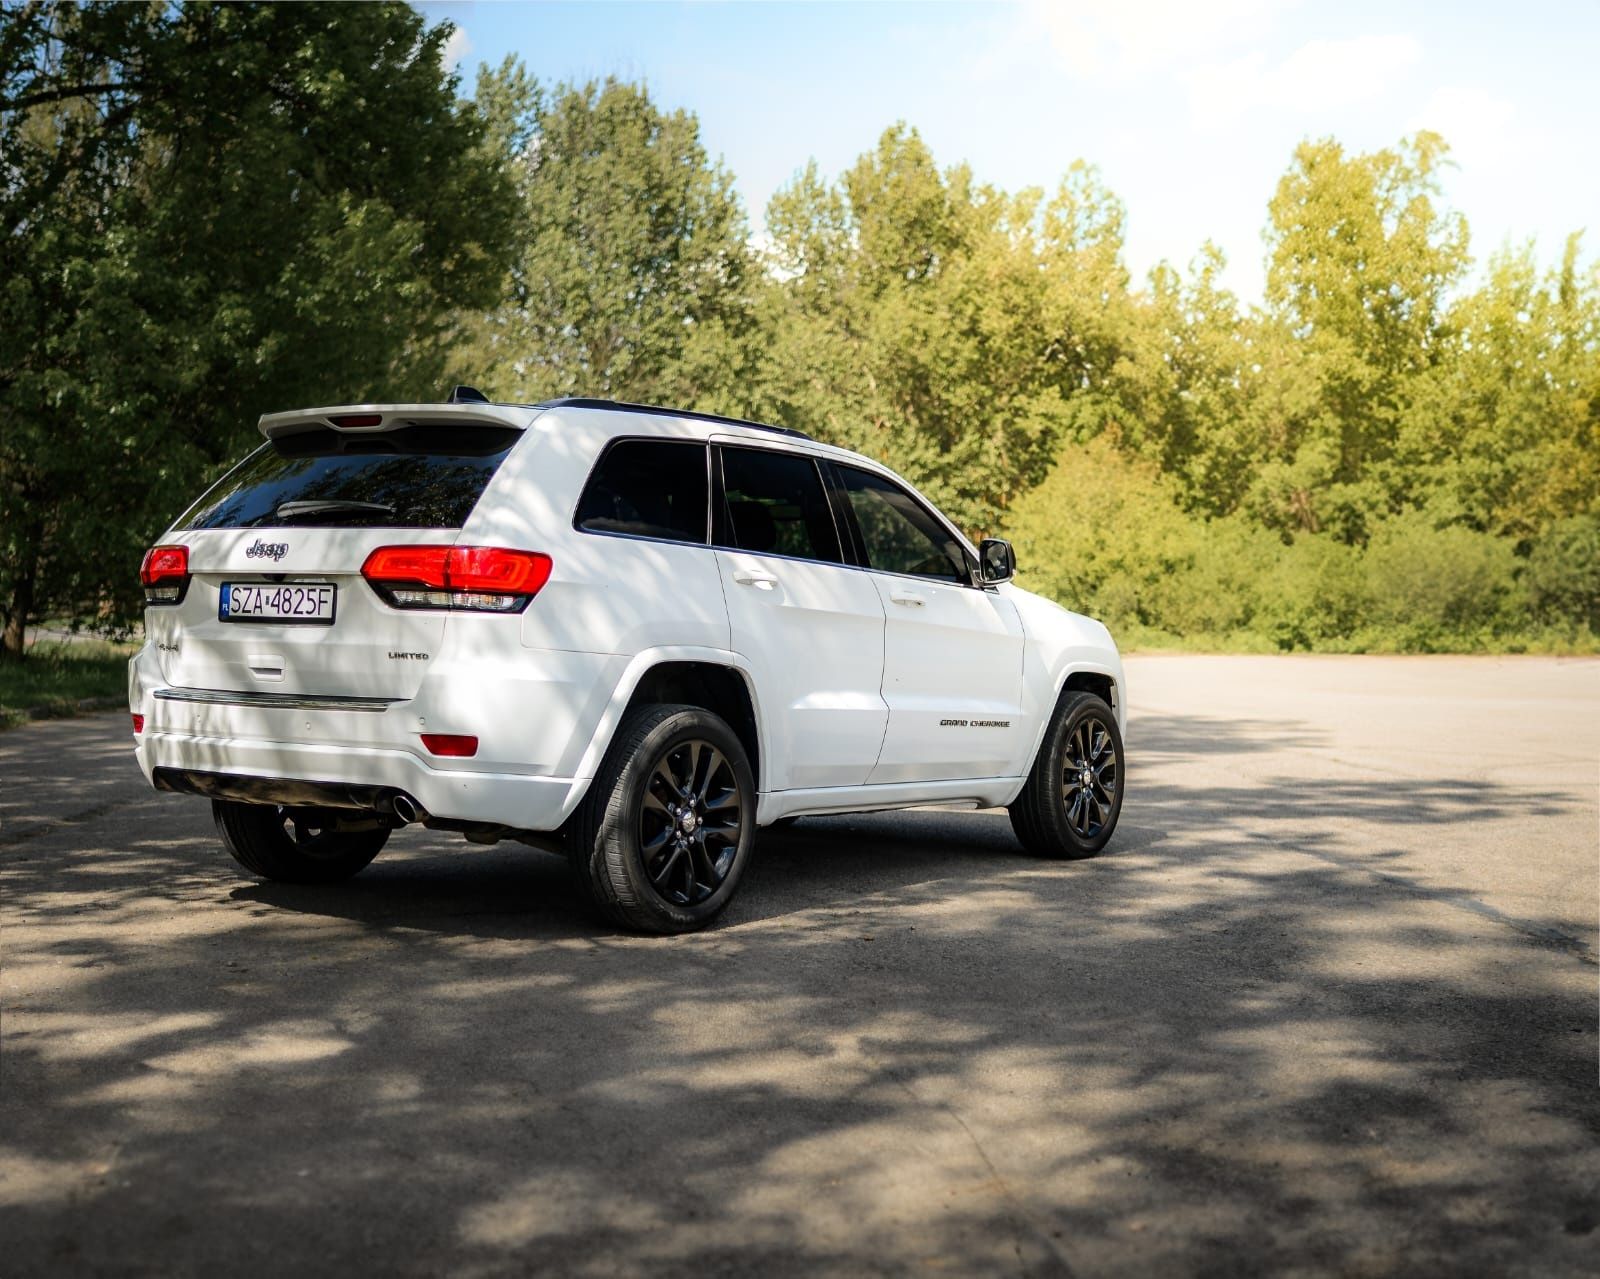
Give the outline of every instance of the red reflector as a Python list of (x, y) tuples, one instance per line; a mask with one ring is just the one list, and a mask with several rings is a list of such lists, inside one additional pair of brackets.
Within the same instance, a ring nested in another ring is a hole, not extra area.
[(135, 734), (142, 733), (144, 725), (145, 719), (144, 715), (135, 713), (131, 715), (133, 730)]
[(156, 546), (146, 552), (140, 570), (140, 580), (143, 585), (150, 586), (169, 579), (184, 579), (188, 577), (188, 550), (185, 545)]
[(487, 547), (420, 545), (380, 547), (371, 552), (362, 566), (362, 577), (374, 583), (415, 585), (440, 590), (533, 596), (549, 579), (554, 561), (543, 553)]
[(332, 416), (328, 420), (337, 427), (350, 428), (364, 428), (378, 426), (382, 421), (382, 414), (349, 414)]
[(431, 734), (423, 733), (420, 737), (426, 749), (434, 755), (449, 757), (470, 757), (476, 754), (479, 739), (473, 735)]

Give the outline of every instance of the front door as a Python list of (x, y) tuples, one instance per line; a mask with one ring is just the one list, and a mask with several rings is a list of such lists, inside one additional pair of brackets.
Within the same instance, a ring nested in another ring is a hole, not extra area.
[(834, 468), (886, 615), (883, 693), (890, 715), (878, 763), (868, 778), (871, 783), (962, 780), (1003, 775), (1017, 753), (1016, 738), (1024, 729), (1021, 704), (1023, 631), (1016, 608), (1000, 591), (973, 586), (966, 552), (946, 525), (914, 495), (886, 477), (853, 467)]

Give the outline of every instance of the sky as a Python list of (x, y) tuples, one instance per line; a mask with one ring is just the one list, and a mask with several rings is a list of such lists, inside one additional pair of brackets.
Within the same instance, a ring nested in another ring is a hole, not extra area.
[(1439, 131), (1453, 147), (1444, 198), (1469, 219), (1475, 259), (1533, 238), (1542, 263), (1558, 263), (1567, 233), (1587, 227), (1585, 259), (1600, 258), (1600, 0), (1440, 3), (1280, 0), (1021, 0), (1012, 4), (925, 3), (527, 3), (421, 3), (428, 19), (456, 24), (449, 50), (469, 86), (479, 64), (517, 55), (542, 81), (585, 80), (610, 76), (645, 82), (657, 104), (695, 113), (707, 151), (731, 170), (757, 235), (767, 200), (812, 158), (829, 177), (844, 170), (897, 120), (917, 127), (941, 166), (967, 161), (978, 179), (1008, 189), (1053, 188), (1076, 158), (1096, 165), (1128, 211), (1126, 261), (1137, 280), (1162, 259), (1182, 267), (1209, 238), (1228, 254), (1227, 283), (1248, 301), (1263, 291), (1266, 205), (1301, 139), (1333, 135), (1350, 150), (1378, 150), (1423, 127)]

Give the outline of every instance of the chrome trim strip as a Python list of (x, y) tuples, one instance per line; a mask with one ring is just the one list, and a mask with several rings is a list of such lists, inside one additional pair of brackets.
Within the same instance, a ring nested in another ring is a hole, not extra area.
[(356, 697), (332, 695), (302, 695), (247, 691), (165, 688), (154, 691), (155, 699), (181, 702), (243, 706), (272, 709), (313, 710), (343, 710), (381, 713), (404, 698)]

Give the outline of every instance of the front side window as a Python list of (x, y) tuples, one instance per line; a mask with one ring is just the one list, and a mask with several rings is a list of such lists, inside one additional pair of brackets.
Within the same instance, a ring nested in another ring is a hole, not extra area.
[(581, 530), (700, 543), (706, 542), (707, 506), (706, 445), (695, 441), (621, 440), (608, 447), (580, 498), (575, 523)]
[(725, 499), (718, 514), (716, 544), (735, 549), (836, 563), (842, 562), (838, 535), (816, 463), (805, 455), (725, 446), (720, 449)]
[(461, 528), (521, 432), (519, 428), (469, 424), (421, 424), (370, 434), (353, 434), (322, 428), (278, 436), (255, 451), (213, 486), (178, 522), (178, 529), (240, 529), (301, 526)]
[(969, 584), (971, 580), (965, 551), (954, 535), (906, 490), (879, 475), (846, 466), (837, 467), (840, 480), (859, 527), (869, 567), (881, 571)]

